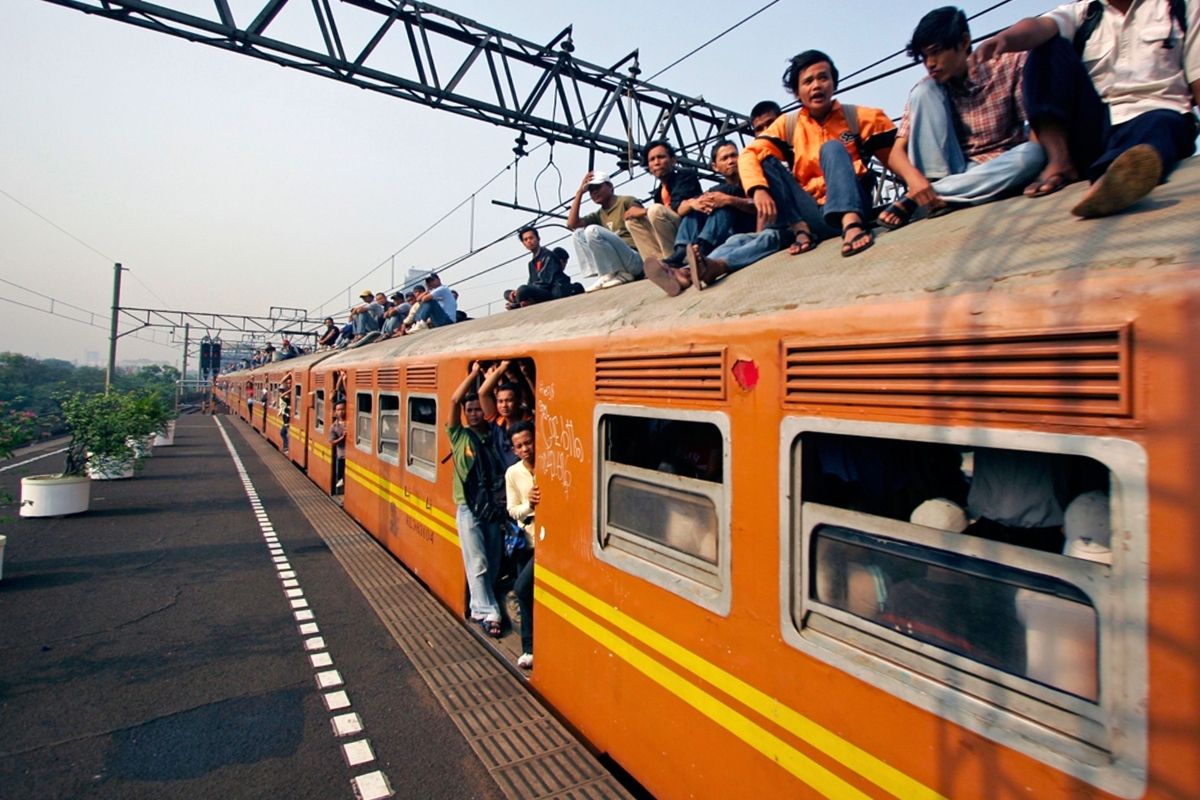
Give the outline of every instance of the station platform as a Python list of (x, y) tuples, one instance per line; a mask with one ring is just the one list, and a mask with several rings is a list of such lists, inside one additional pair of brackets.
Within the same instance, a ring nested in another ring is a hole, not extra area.
[[(520, 676), (439, 603), (393, 558), (301, 474), (235, 417), (181, 416), (173, 447), (158, 448), (133, 480), (93, 482), (90, 511), (70, 518), (18, 519), (15, 503), (0, 511), (0, 533), (7, 537), (0, 588), (0, 797), (7, 798), (426, 798), (622, 798), (630, 793), (528, 690)], [(60, 442), (0, 463), (0, 488), (18, 497), (20, 477), (61, 469)]]

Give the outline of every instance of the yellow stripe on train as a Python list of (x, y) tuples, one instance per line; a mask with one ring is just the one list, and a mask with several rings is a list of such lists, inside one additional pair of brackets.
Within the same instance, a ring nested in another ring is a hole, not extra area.
[[(897, 797), (916, 800), (947, 800), (944, 796), (788, 707), (747, 683), (593, 596), (539, 564), (535, 571), (535, 579), (541, 588), (555, 590), (601, 619), (635, 639), (851, 769), (866, 779)], [(536, 595), (538, 601), (696, 708), (798, 777), (829, 796), (861, 796), (858, 790), (848, 785), (834, 792), (813, 782), (804, 756), (759, 727), (636, 650), (631, 655), (629, 644), (567, 606), (552, 595), (543, 592)], [(780, 747), (786, 748), (788, 759), (780, 758)], [(704, 695), (703, 704), (698, 705), (697, 694)], [(647, 671), (646, 665), (653, 665), (653, 672)], [(802, 764), (806, 772), (795, 771)]]
[(406, 497), (403, 489), (359, 465), (353, 462), (347, 461), (346, 466), (347, 477), (396, 507), (427, 525), (431, 530), (456, 547), (460, 547), (460, 541), (455, 527), (448, 526), (444, 520), (450, 520), (453, 524), (453, 519), (439, 508), (416, 503), (410, 495)]

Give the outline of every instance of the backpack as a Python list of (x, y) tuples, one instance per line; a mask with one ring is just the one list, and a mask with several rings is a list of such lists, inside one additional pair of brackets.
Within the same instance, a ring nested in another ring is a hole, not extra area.
[[(1087, 42), (1099, 25), (1103, 12), (1103, 3), (1099, 0), (1093, 0), (1089, 4), (1083, 22), (1077, 30), (1073, 40), (1073, 45), (1077, 53), (1082, 56)], [(1178, 23), (1182, 31), (1186, 34), (1187, 30), (1186, 0), (1169, 0), (1170, 13), (1172, 18)]]
[(501, 522), (508, 519), (503, 461), (491, 442), (486, 443), (472, 430), (467, 427), (466, 431), (471, 438), (475, 453), (475, 459), (463, 485), (464, 496), (467, 504), (478, 523), (483, 524)]

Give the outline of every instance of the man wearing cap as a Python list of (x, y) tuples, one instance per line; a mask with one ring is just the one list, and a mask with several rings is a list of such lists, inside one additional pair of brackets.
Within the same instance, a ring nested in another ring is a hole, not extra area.
[(384, 313), (383, 304), (377, 301), (376, 296), (368, 288), (359, 294), (363, 302), (351, 309), (351, 320), (354, 327), (354, 336), (356, 340), (372, 332), (376, 332), (380, 330)]
[[(610, 178), (603, 172), (589, 171), (584, 177), (568, 212), (567, 227), (574, 232), (573, 239), (581, 267), (581, 273), (584, 277), (599, 275), (601, 279), (587, 291), (606, 288), (632, 281), (643, 273), (642, 260), (635, 248), (633, 238), (626, 226), (626, 215), (633, 209), (642, 209), (641, 203), (634, 197), (616, 195)], [(585, 191), (599, 208), (591, 214), (580, 217), (580, 205)]]

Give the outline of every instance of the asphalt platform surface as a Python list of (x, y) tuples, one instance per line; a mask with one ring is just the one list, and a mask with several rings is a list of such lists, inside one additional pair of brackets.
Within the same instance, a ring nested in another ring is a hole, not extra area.
[[(0, 509), (0, 533), (7, 537), (0, 591), (0, 798), (346, 798), (384, 796), (431, 798), (500, 798), (502, 793), (323, 542), (242, 438), (231, 435), (309, 608), (315, 610), (321, 642), (304, 630), (228, 450), (211, 418), (187, 415), (179, 420), (175, 447), (159, 448), (133, 480), (93, 483), (90, 512), (65, 519), (18, 519), (14, 504)], [(62, 454), (48, 456), (25, 467), (7, 468), (36, 452), (0, 464), (0, 490), (19, 495), (19, 477), (61, 469)], [(361, 732), (338, 732), (332, 719), (357, 713)], [(329, 709), (334, 690), (344, 690), (351, 706)], [(323, 670), (311, 657), (326, 652), (333, 664)]]

